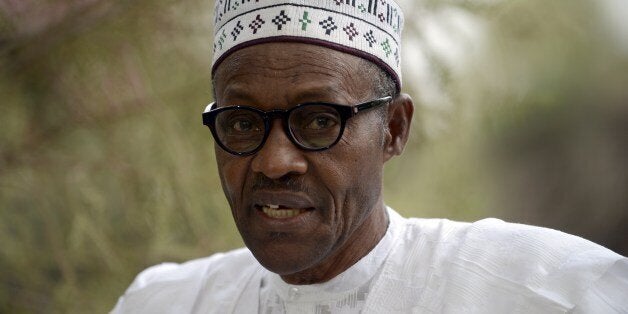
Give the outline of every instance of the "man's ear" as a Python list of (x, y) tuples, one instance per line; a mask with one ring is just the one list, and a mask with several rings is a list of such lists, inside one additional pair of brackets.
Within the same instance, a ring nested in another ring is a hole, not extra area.
[(388, 109), (387, 123), (388, 129), (385, 135), (386, 138), (384, 150), (384, 161), (387, 161), (393, 157), (402, 153), (408, 140), (413, 115), (414, 107), (413, 102), (410, 96), (406, 94), (400, 94), (389, 104)]

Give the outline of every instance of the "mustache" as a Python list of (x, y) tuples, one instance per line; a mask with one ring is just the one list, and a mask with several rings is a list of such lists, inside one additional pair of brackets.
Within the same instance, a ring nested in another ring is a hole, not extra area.
[(252, 191), (263, 190), (278, 190), (294, 192), (303, 192), (307, 194), (310, 192), (308, 187), (305, 183), (303, 178), (299, 176), (287, 175), (277, 179), (272, 179), (262, 174), (257, 173), (253, 178), (252, 183)]

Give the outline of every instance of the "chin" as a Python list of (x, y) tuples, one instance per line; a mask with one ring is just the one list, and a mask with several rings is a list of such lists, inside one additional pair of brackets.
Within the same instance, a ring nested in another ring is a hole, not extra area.
[(278, 256), (275, 255), (269, 256), (265, 254), (258, 254), (252, 253), (258, 261), (263, 267), (272, 272), (282, 276), (287, 275), (295, 274), (308, 269), (313, 266), (311, 261), (305, 262), (305, 258), (296, 258), (282, 254)]
[(292, 244), (280, 244), (276, 243), (268, 245), (250, 245), (246, 243), (254, 256), (263, 267), (272, 272), (281, 275), (289, 275), (298, 273), (312, 268), (323, 259), (322, 254), (316, 254), (316, 252), (320, 252), (316, 247), (296, 245)]

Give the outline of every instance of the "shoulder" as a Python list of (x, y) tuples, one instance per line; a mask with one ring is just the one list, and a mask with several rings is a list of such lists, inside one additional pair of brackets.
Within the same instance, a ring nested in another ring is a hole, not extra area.
[(224, 253), (218, 253), (205, 258), (196, 259), (181, 264), (173, 263), (164, 263), (150, 267), (143, 271), (137, 276), (121, 298), (112, 313), (139, 313), (190, 312), (196, 302), (200, 291), (209, 292), (218, 289), (224, 285), (240, 287), (261, 267), (254, 258), (248, 249), (244, 248)]
[[(429, 286), (439, 287), (434, 297), (453, 300), (452, 305), (465, 300), (502, 300), (503, 308), (498, 302), (486, 303), (494, 307), (506, 309), (516, 303), (533, 312), (539, 309), (600, 309), (602, 301), (622, 309), (626, 308), (626, 301), (611, 292), (628, 288), (628, 265), (625, 258), (597, 244), (579, 237), (551, 229), (507, 222), (496, 219), (486, 219), (471, 223), (457, 222), (441, 219), (403, 219), (404, 223), (398, 241), (398, 255), (404, 264), (402, 269), (412, 269), (420, 275), (415, 277), (421, 280), (429, 277)], [(463, 287), (475, 287), (470, 290)]]
[(447, 257), (457, 256), (464, 258), (473, 257), (473, 259), (502, 261), (509, 265), (520, 263), (528, 263), (532, 262), (550, 264), (562, 264), (581, 259), (604, 261), (609, 265), (621, 256), (597, 244), (583, 238), (552, 229), (528, 225), (505, 222), (495, 218), (484, 219), (473, 223), (459, 222), (442, 219), (412, 219), (405, 219), (404, 239), (415, 244), (417, 239), (423, 239), (431, 244), (430, 247), (447, 250), (451, 255)]
[(235, 250), (223, 253), (217, 253), (205, 258), (201, 258), (181, 263), (164, 263), (149, 267), (137, 275), (137, 276), (126, 292), (134, 291), (152, 285), (163, 283), (183, 283), (193, 281), (205, 280), (209, 278), (218, 277), (222, 274), (229, 273), (228, 270), (233, 269), (244, 269), (255, 265), (255, 260), (249, 250), (245, 248)]

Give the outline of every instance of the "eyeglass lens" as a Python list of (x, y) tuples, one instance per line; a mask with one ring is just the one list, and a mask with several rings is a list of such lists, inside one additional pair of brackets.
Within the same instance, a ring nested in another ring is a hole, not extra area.
[(215, 127), (218, 138), (223, 145), (236, 152), (248, 152), (256, 149), (263, 140), (265, 133), (265, 126), (263, 118), (259, 113), (248, 109), (236, 109), (232, 110), (226, 110), (219, 113), (216, 117)]
[(322, 105), (307, 105), (299, 108), (293, 111), (289, 118), (289, 122), (290, 130), (297, 142), (305, 147), (315, 149), (329, 146), (334, 143), (339, 135), (341, 127), (341, 119), (339, 113), (333, 107)]

